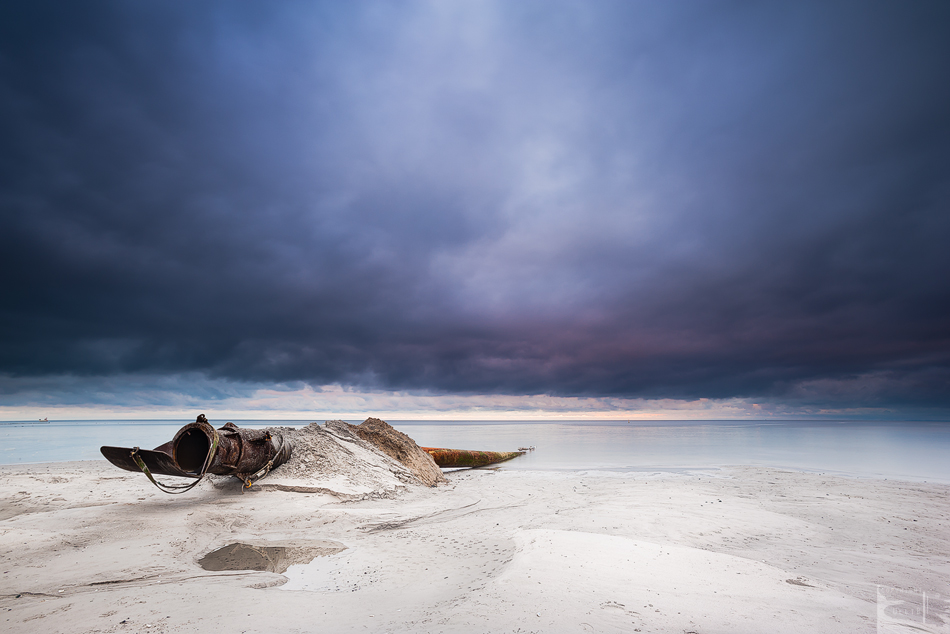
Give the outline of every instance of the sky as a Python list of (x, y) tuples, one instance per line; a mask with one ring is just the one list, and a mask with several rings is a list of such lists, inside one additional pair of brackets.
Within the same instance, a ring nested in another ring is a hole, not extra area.
[(462, 0), (455, 2), (31, 2), (0, 5), (0, 419), (126, 417), (362, 418), (845, 418), (950, 420), (950, 7), (946, 2), (694, 2)]

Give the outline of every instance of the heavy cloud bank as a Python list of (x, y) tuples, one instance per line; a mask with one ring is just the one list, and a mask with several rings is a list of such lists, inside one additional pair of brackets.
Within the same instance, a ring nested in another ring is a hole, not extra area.
[(6, 3), (0, 11), (0, 373), (11, 390), (37, 376), (199, 375), (232, 382), (331, 384), (458, 394), (536, 394), (638, 398), (765, 398), (827, 404), (950, 407), (950, 10), (946, 3), (522, 3)]

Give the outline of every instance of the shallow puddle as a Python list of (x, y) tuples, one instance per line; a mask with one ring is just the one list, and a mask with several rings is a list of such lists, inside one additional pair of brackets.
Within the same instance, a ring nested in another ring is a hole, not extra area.
[(342, 543), (326, 540), (320, 541), (273, 543), (265, 546), (240, 543), (233, 543), (206, 554), (197, 562), (204, 570), (215, 571), (248, 570), (284, 573), (290, 565), (307, 564), (317, 558), (335, 554), (347, 549)]

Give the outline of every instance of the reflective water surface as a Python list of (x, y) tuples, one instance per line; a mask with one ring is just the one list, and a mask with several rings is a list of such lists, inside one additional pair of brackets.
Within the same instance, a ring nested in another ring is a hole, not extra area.
[[(683, 421), (465, 422), (389, 421), (423, 446), (504, 451), (534, 445), (537, 450), (503, 464), (502, 469), (674, 469), (705, 468), (726, 465), (758, 465), (846, 473), (867, 476), (950, 482), (950, 424), (922, 422), (747, 421)], [(47, 424), (0, 422), (0, 464), (100, 459), (99, 445), (154, 447), (171, 439), (179, 428), (189, 421), (66, 421)], [(235, 421), (239, 426), (262, 427), (274, 425), (303, 426), (311, 421)], [(217, 427), (227, 421), (212, 421)]]
[(506, 469), (627, 469), (715, 467), (725, 465), (753, 465), (848, 473), (868, 476), (897, 477), (950, 482), (950, 424), (906, 422), (898, 423), (786, 421), (718, 421), (712, 422), (666, 421), (634, 422), (608, 421), (603, 422), (535, 423), (496, 423), (439, 425), (431, 423), (400, 423), (395, 426), (415, 439), (420, 445), (448, 446), (447, 438), (460, 449), (506, 450), (533, 445), (537, 450), (502, 465)]

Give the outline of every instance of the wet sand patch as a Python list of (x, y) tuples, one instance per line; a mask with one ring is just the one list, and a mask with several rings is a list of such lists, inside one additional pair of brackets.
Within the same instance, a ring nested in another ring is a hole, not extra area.
[(233, 571), (244, 570), (274, 572), (279, 574), (285, 572), (289, 566), (297, 564), (308, 564), (316, 558), (332, 555), (345, 550), (346, 546), (338, 542), (326, 540), (313, 542), (275, 543), (264, 545), (258, 545), (242, 543), (231, 543), (208, 553), (198, 560), (198, 564), (205, 570), (214, 571)]

